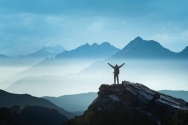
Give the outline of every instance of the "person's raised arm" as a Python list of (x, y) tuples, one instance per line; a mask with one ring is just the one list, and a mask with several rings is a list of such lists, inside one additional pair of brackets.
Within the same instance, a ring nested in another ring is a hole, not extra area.
[(108, 63), (113, 69), (115, 67), (113, 66), (109, 63)]
[(120, 66), (118, 67), (120, 68), (126, 63), (124, 63)]

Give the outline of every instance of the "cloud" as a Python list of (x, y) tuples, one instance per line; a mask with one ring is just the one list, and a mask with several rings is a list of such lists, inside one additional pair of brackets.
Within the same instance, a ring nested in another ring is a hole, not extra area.
[[(64, 18), (51, 16), (41, 16), (35, 14), (23, 13), (25, 14), (1, 15), (0, 16), (1, 23), (0, 26), (1, 29), (0, 34), (2, 36), (0, 39), (0, 49), (1, 53), (4, 53), (10, 55), (26, 53), (29, 53), (35, 51), (44, 45), (50, 45), (51, 42), (54, 46), (53, 41), (53, 40), (57, 39), (62, 33), (63, 32), (63, 28)], [(46, 41), (47, 39), (52, 41)], [(27, 48), (25, 49), (20, 49), (22, 48)], [(17, 51), (17, 53), (14, 52)]]
[(159, 41), (168, 42), (166, 43), (172, 42), (179, 39), (178, 38), (177, 36), (172, 36), (168, 34), (156, 34), (155, 36), (151, 36), (150, 39), (153, 39)]
[(153, 36), (150, 37), (150, 39), (154, 39), (160, 41), (167, 42), (165, 43), (170, 43), (178, 41), (180, 44), (180, 42), (184, 43), (188, 43), (188, 29), (184, 31), (179, 33), (173, 34), (167, 34), (169, 33), (163, 34), (157, 34)]
[(182, 50), (187, 46), (188, 46), (188, 29), (186, 30), (185, 30), (181, 32), (173, 34), (167, 34), (169, 33), (161, 34), (157, 34), (153, 36), (150, 37), (150, 39), (153, 39), (160, 42), (163, 45), (168, 48), (176, 52), (180, 52)]

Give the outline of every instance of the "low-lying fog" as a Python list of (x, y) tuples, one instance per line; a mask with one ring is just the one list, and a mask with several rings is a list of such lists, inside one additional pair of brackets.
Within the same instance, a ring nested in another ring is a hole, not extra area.
[[(93, 60), (73, 60), (75, 61), (51, 60), (50, 59), (35, 66), (26, 69), (22, 67), (0, 67), (0, 78), (4, 78), (0, 82), (0, 88), (10, 92), (17, 93), (27, 93), (36, 96), (59, 96), (64, 95), (91, 92), (97, 92), (101, 84), (113, 84), (114, 81), (113, 70), (107, 63), (111, 63), (112, 65), (126, 63), (120, 70), (119, 79), (120, 83), (125, 80), (133, 82), (141, 83), (147, 86), (152, 89), (157, 90), (188, 90), (188, 65), (187, 60), (123, 60), (119, 61), (115, 60), (110, 60), (100, 61), (93, 63)], [(3, 74), (1, 73), (3, 68)]]

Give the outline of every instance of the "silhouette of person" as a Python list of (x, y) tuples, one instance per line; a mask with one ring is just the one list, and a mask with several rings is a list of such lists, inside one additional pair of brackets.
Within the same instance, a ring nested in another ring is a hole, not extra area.
[(119, 69), (126, 63), (124, 63), (120, 66), (117, 65), (117, 64), (114, 66), (113, 66), (109, 63), (108, 63), (114, 70), (113, 74), (114, 72), (114, 84), (116, 84), (116, 78), (117, 80), (118, 85), (119, 83), (119, 79), (118, 75), (119, 73)]

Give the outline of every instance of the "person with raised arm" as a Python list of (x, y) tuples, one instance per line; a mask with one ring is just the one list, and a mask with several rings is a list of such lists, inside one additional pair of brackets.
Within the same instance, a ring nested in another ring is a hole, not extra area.
[(123, 65), (118, 66), (117, 64), (114, 66), (113, 66), (109, 63), (108, 63), (114, 70), (113, 74), (114, 72), (114, 84), (116, 84), (116, 78), (117, 80), (118, 85), (119, 83), (119, 75), (118, 77), (119, 73), (119, 69), (126, 63), (121, 64)]

